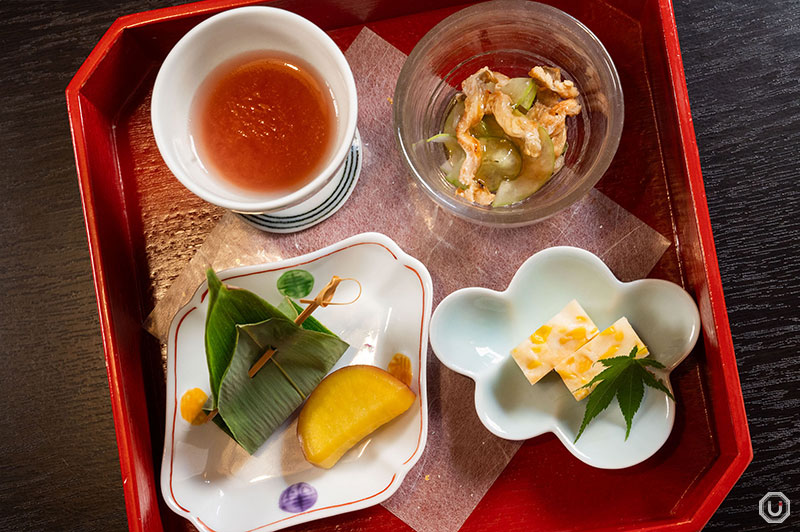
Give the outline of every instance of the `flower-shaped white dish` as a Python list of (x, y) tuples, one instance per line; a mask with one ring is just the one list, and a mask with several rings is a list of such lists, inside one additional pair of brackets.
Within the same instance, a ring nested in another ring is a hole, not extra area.
[[(411, 387), (418, 397), (410, 409), (355, 446), (330, 470), (319, 469), (306, 462), (296, 437), (296, 412), (252, 457), (212, 422), (193, 427), (179, 416), (179, 401), (184, 392), (197, 386), (209, 394), (209, 380), (204, 347), (204, 324), (208, 302), (206, 283), (200, 286), (190, 302), (178, 312), (171, 325), (168, 340), (166, 425), (161, 477), (162, 494), (172, 510), (189, 519), (198, 529), (212, 531), (273, 530), (378, 504), (394, 493), (425, 447), (427, 433), (426, 360), (428, 330), (432, 301), (432, 280), (424, 265), (403, 252), (390, 238), (378, 233), (362, 233), (307, 255), (267, 264), (234, 268), (218, 273), (222, 282), (254, 292), (276, 305), (282, 298), (276, 287), (277, 278), (286, 270), (300, 268), (313, 273), (316, 292), (334, 275), (358, 279), (362, 287), (362, 295), (352, 306), (319, 308), (313, 315), (351, 345), (332, 371), (348, 364), (367, 364), (386, 368), (394, 353), (404, 353), (411, 359), (414, 377)], [(354, 300), (359, 288), (353, 283), (343, 283), (336, 294), (336, 301)]]
[(438, 358), (445, 366), (475, 380), (475, 408), (483, 424), (497, 436), (512, 440), (528, 439), (552, 431), (574, 455), (586, 463), (599, 468), (616, 469), (632, 466), (652, 456), (667, 440), (674, 422), (675, 403), (662, 392), (647, 388), (640, 408), (634, 418), (630, 437), (625, 441), (625, 421), (615, 401), (590, 423), (578, 442), (574, 442), (583, 417), (586, 400), (577, 402), (554, 370), (533, 386), (528, 382), (510, 355), (510, 350), (564, 307), (571, 299), (577, 299), (601, 331), (625, 315), (654, 358), (666, 366), (664, 370), (655, 370), (656, 375), (671, 389), (668, 373), (685, 358), (695, 345), (700, 331), (700, 317), (694, 301), (681, 287), (667, 281), (647, 279), (625, 283), (618, 281), (600, 259), (588, 251), (571, 247), (553, 247), (533, 255), (521, 266), (504, 293), (477, 287), (462, 289), (450, 294), (438, 306), (431, 320), (431, 344)]

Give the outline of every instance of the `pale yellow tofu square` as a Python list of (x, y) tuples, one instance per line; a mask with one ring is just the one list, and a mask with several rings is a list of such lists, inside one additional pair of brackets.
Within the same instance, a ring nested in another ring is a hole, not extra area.
[(596, 385), (589, 388), (581, 388), (604, 370), (606, 366), (596, 361), (617, 356), (628, 355), (634, 346), (638, 348), (636, 357), (640, 358), (646, 356), (648, 352), (646, 347), (637, 335), (626, 318), (622, 317), (609, 327), (597, 335), (566, 359), (555, 367), (564, 382), (577, 401), (589, 395)]
[(512, 356), (530, 383), (534, 384), (548, 373), (557, 365), (571, 355), (597, 333), (598, 329), (585, 311), (576, 300), (572, 300), (559, 312), (511, 351)]

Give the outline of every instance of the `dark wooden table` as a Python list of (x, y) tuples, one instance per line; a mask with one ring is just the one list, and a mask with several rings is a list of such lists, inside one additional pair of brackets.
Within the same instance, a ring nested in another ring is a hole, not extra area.
[[(0, 110), (0, 220), (0, 396), (4, 410), (0, 422), (0, 530), (123, 530), (127, 527), (113, 423), (83, 221), (63, 93), (67, 83), (105, 30), (120, 15), (178, 3), (171, 0), (67, 1), (6, 0), (0, 4), (0, 72), (2, 99)], [(800, 362), (800, 281), (800, 43), (800, 3), (796, 0), (737, 1), (676, 0), (675, 9), (712, 220), (755, 453), (754, 461), (709, 523), (709, 530), (796, 530), (800, 525)], [(782, 525), (767, 526), (756, 512), (759, 499), (768, 491), (783, 491), (795, 504), (794, 514)]]

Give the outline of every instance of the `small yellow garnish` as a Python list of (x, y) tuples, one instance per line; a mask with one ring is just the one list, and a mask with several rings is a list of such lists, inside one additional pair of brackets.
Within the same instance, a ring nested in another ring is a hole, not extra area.
[(557, 372), (563, 379), (567, 380), (574, 379), (576, 378), (576, 374), (568, 370), (555, 368)]
[(530, 337), (530, 341), (535, 344), (542, 344), (546, 342), (552, 330), (552, 326), (548, 325), (541, 325)]
[[(574, 395), (575, 399), (579, 401), (585, 398), (589, 394), (589, 390), (587, 389), (579, 389), (575, 391), (573, 395)], [(582, 383), (586, 381), (582, 379)]]
[(607, 351), (600, 356), (599, 359), (603, 359), (610, 358), (616, 354), (619, 348), (619, 344), (615, 344), (610, 346)]
[(202, 409), (208, 398), (207, 394), (201, 388), (194, 388), (185, 392), (181, 398), (180, 407), (182, 418), (193, 425), (199, 425), (205, 423), (206, 415)]
[(564, 334), (564, 336), (559, 339), (559, 342), (562, 346), (571, 341), (573, 341), (581, 344), (585, 342), (586, 338), (586, 331), (585, 327), (580, 326), (575, 328)]
[(581, 355), (581, 358), (578, 364), (577, 371), (580, 373), (584, 373), (590, 369), (593, 364), (592, 360), (584, 355)]
[(527, 368), (530, 369), (534, 369), (537, 367), (541, 366), (541, 362), (537, 359), (531, 358), (527, 363)]
[(387, 372), (405, 384), (405, 385), (410, 387), (412, 381), (413, 373), (410, 359), (402, 353), (396, 353), (392, 358), (387, 367)]

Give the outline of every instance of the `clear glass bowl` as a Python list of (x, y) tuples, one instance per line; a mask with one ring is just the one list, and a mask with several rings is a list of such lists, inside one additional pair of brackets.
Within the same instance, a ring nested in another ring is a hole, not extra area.
[[(410, 54), (399, 76), (394, 98), (394, 126), (401, 154), (422, 188), (442, 207), (465, 219), (486, 225), (510, 227), (527, 225), (551, 216), (579, 199), (593, 187), (606, 171), (617, 149), (623, 125), (624, 107), (622, 91), (616, 68), (601, 42), (580, 22), (556, 8), (524, 0), (497, 0), (466, 8), (446, 18), (423, 37)], [(474, 204), (458, 196), (440, 168), (447, 156), (439, 143), (425, 143), (426, 139), (440, 132), (448, 106), (465, 78), (484, 66), (512, 77), (523, 76), (535, 65), (560, 67), (564, 78), (573, 80), (580, 92), (581, 114), (567, 119), (568, 129), (565, 165), (541, 189), (525, 200), (512, 205), (494, 208)]]

